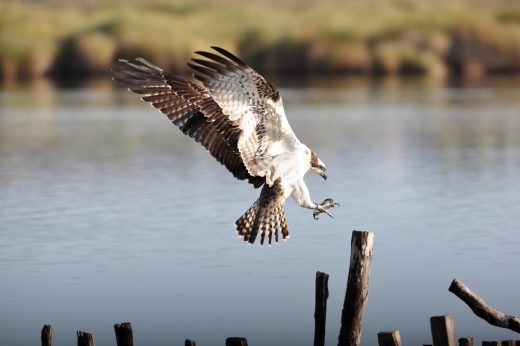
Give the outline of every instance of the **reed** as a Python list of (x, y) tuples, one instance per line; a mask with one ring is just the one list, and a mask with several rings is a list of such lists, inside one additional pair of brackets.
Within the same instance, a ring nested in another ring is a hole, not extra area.
[[(484, 73), (520, 70), (520, 3), (507, 1), (427, 1), (413, 0), (331, 1), (319, 2), (287, 0), (261, 2), (243, 2), (236, 0), (177, 1), (173, 2), (161, 0), (146, 2), (136, 0), (123, 3), (92, 1), (88, 6), (74, 1), (63, 3), (51, 0), (39, 2), (21, 2), (7, 1), (0, 4), (0, 71), (3, 78), (38, 77), (50, 73), (80, 75), (104, 72), (116, 56), (130, 57), (142, 56), (177, 72), (186, 72), (185, 61), (193, 50), (206, 48), (210, 45), (220, 45), (237, 52), (252, 64), (275, 73), (302, 74), (325, 73), (408, 73), (437, 74), (441, 71), (463, 72), (470, 58), (480, 65)], [(81, 66), (72, 67), (62, 65), (73, 56)], [(463, 54), (461, 47), (471, 47), (471, 58)], [(486, 47), (492, 47), (492, 54), (485, 53)]]

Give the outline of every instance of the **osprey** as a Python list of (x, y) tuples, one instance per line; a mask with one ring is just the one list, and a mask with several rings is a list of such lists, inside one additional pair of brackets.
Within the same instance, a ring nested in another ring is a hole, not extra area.
[(286, 118), (281, 98), (277, 89), (257, 72), (233, 54), (219, 47), (211, 47), (217, 53), (198, 51), (199, 58), (192, 58), (188, 64), (194, 71), (194, 76), (200, 83), (188, 81), (166, 72), (141, 57), (131, 61), (120, 59), (112, 68), (113, 78), (127, 85), (129, 90), (141, 95), (142, 99), (161, 111), (184, 133), (202, 145), (239, 180), (246, 180), (256, 188), (262, 187), (260, 196), (236, 222), (236, 229), (245, 242), (252, 244), (260, 231), (260, 242), (262, 246), (266, 235), (270, 246), (274, 237), (277, 243), (279, 229), (284, 240), (289, 238), (283, 207), (286, 198), (292, 196), (301, 207), (312, 209), (314, 218), (318, 219), (321, 212), (333, 217), (328, 210), (339, 205), (329, 198), (320, 203), (313, 203), (303, 177), (309, 170), (326, 178), (326, 167), (314, 152), (296, 137)]

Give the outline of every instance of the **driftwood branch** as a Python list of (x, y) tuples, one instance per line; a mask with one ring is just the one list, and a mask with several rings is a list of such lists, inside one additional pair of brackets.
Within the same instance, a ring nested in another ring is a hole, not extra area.
[(468, 305), (475, 314), (489, 323), (499, 327), (509, 329), (518, 333), (520, 333), (520, 320), (518, 317), (500, 312), (492, 307), (476, 294), (469, 289), (465, 284), (455, 278), (448, 289)]

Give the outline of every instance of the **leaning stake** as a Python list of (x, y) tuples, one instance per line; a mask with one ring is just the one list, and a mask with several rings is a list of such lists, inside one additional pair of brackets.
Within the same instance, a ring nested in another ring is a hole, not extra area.
[(362, 231), (353, 231), (351, 241), (351, 253), (349, 270), (346, 291), (341, 320), (341, 326), (338, 341), (338, 346), (359, 346), (361, 341), (362, 324), (368, 293), (369, 280), (373, 250), (373, 245), (374, 233)]

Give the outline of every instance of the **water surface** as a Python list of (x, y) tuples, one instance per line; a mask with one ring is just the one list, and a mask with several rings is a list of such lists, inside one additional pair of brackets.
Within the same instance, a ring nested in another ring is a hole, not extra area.
[(289, 199), (286, 210), (291, 240), (272, 247), (244, 246), (234, 232), (234, 222), (258, 196), (259, 191), (231, 176), (197, 144), (184, 137), (164, 117), (126, 91), (113, 88), (109, 80), (68, 90), (41, 83), (20, 87), (5, 87), (0, 93), (0, 345), (38, 344), (42, 324), (54, 324), (56, 346), (75, 344), (75, 330), (92, 332), (98, 345), (115, 344), (112, 325), (117, 322), (132, 321), (137, 345), (180, 345), (189, 337), (204, 345), (221, 345), (228, 336), (246, 336), (251, 345), (310, 345), (313, 339), (314, 279), (316, 269), (330, 274), (327, 325), (327, 345), (336, 345), (348, 266), (351, 229), (370, 230), (376, 234), (370, 291), (364, 325), (363, 345), (375, 345), (378, 331), (399, 329), (406, 345), (430, 343), (429, 316), (451, 313), (455, 318), (457, 335), (500, 340), (516, 337), (512, 332), (488, 326), (447, 290), (452, 278), (459, 278), (498, 309), (520, 316), (518, 263), (520, 259), (520, 80), (496, 79), (474, 84), (392, 80), (378, 81), (358, 80), (281, 89), (286, 111), (295, 133), (327, 163), (329, 180), (310, 175), (306, 179), (315, 202), (330, 196), (342, 204), (332, 219), (312, 220), (312, 212), (299, 208)]

